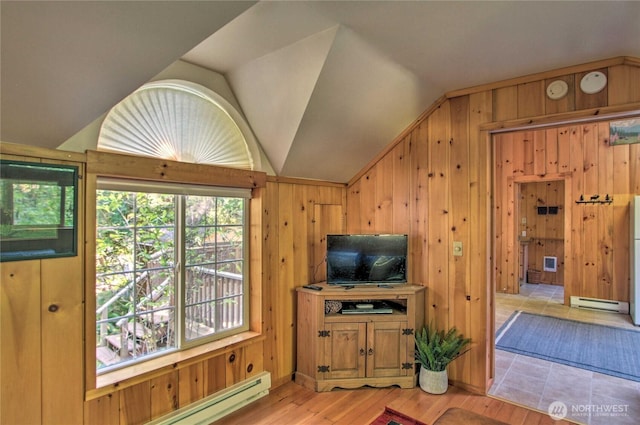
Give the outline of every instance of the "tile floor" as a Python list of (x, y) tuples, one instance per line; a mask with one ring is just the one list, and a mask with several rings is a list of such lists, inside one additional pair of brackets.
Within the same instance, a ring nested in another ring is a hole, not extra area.
[[(489, 392), (492, 396), (504, 399), (542, 411), (547, 412), (551, 403), (555, 401), (562, 401), (567, 407), (569, 419), (587, 425), (640, 424), (640, 383), (508, 352), (496, 350), (496, 374), (494, 383)], [(521, 293), (517, 295), (496, 293), (496, 330), (517, 310), (632, 329), (640, 332), (640, 328), (633, 326), (628, 315), (593, 311), (574, 308), (563, 305), (563, 287), (539, 284), (523, 284), (521, 288)], [(640, 356), (640, 352), (629, 354)]]

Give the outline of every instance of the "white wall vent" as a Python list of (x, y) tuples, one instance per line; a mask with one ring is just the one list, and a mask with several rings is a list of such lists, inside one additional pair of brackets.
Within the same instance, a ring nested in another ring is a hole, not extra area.
[(600, 311), (617, 312), (615, 313), (629, 314), (629, 303), (625, 302), (590, 298), (575, 296), (570, 296), (570, 306), (580, 308)]
[(271, 385), (270, 372), (263, 372), (250, 379), (246, 380), (201, 400), (148, 423), (147, 425), (207, 425), (227, 415), (268, 394)]
[(557, 270), (557, 257), (549, 256), (544, 256), (543, 261), (543, 271), (548, 272), (556, 272)]

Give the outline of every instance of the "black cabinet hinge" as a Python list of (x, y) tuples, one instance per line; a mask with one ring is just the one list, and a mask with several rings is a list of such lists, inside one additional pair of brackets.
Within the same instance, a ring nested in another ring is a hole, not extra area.
[(330, 331), (326, 330), (321, 330), (319, 331), (318, 332), (318, 337), (329, 337), (330, 335)]
[(403, 363), (402, 365), (402, 369), (412, 369), (413, 367), (413, 363)]
[(318, 372), (321, 373), (329, 372), (329, 366), (327, 365), (319, 365), (318, 368)]
[(413, 335), (414, 331), (414, 329), (410, 328), (404, 328), (406, 329), (402, 329), (402, 335)]

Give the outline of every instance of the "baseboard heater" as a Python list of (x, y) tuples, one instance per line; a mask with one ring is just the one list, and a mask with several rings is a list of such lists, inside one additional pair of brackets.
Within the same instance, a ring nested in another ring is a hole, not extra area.
[(148, 423), (148, 425), (207, 425), (268, 394), (271, 385), (270, 372), (264, 372), (201, 400)]
[(570, 296), (570, 303), (571, 307), (576, 307), (586, 309), (601, 311), (613, 312), (625, 314), (629, 314), (629, 303), (625, 302), (590, 298), (574, 296)]

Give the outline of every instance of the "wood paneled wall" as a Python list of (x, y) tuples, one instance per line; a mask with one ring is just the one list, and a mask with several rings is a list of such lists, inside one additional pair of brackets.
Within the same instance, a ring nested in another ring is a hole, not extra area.
[[(460, 385), (479, 392), (486, 392), (493, 376), (493, 295), (498, 273), (517, 275), (515, 258), (508, 264), (494, 257), (499, 248), (515, 253), (516, 227), (503, 225), (504, 216), (513, 217), (515, 203), (494, 192), (492, 177), (513, 174), (513, 165), (508, 161), (502, 171), (494, 168), (492, 132), (587, 118), (608, 113), (640, 109), (640, 63), (634, 58), (615, 58), (608, 60), (561, 69), (448, 93), (395, 140), (381, 154), (350, 181), (347, 193), (347, 230), (351, 232), (407, 232), (410, 236), (411, 250), (410, 275), (412, 280), (427, 287), (428, 318), (443, 327), (454, 326), (474, 340), (472, 350), (452, 364), (449, 378)], [(616, 163), (621, 168), (605, 167), (628, 176), (628, 187), (624, 193), (639, 193), (640, 187), (635, 177), (640, 163), (637, 145), (628, 148), (628, 155), (616, 153)], [(581, 77), (594, 69), (608, 75), (608, 87), (600, 93), (587, 95), (578, 90)], [(585, 168), (585, 163), (542, 164), (531, 161), (522, 164), (525, 172), (534, 175), (553, 172), (560, 174), (572, 167)], [(568, 95), (560, 100), (550, 100), (545, 96), (546, 85), (557, 79), (568, 81), (570, 89)], [(545, 157), (554, 147), (547, 148), (538, 139), (526, 145), (527, 153), (536, 158)], [(453, 241), (463, 242), (463, 256), (453, 256)], [(504, 144), (504, 158), (514, 158), (513, 144)], [(624, 211), (611, 209), (617, 221), (624, 220)], [(575, 226), (570, 232), (589, 232), (587, 228)], [(492, 212), (492, 203), (503, 211), (503, 215)], [(613, 267), (622, 269), (624, 264), (615, 259)], [(619, 197), (623, 210), (624, 197)], [(555, 148), (565, 150), (566, 144)]]
[[(0, 424), (34, 424), (45, 423), (74, 424), (82, 422), (82, 400), (84, 395), (83, 336), (84, 293), (83, 289), (84, 229), (82, 225), (84, 213), (84, 183), (82, 177), (79, 181), (78, 202), (78, 255), (72, 257), (6, 262), (0, 263), (0, 334), (2, 339), (0, 346)], [(33, 149), (37, 157), (26, 155), (13, 155), (2, 149), (2, 158), (25, 161), (72, 165), (78, 167), (80, 176), (84, 175), (83, 155), (73, 154), (52, 154), (47, 150)]]
[[(536, 281), (529, 279), (528, 283), (539, 283), (563, 285), (564, 267), (564, 215), (565, 209), (564, 180), (559, 180), (546, 181), (520, 184), (516, 186), (517, 208), (518, 213), (515, 218), (516, 236), (519, 243), (518, 250), (522, 259), (519, 264), (519, 281), (525, 281), (528, 269), (539, 271), (539, 276)], [(543, 260), (545, 256), (557, 257), (557, 268), (555, 272), (544, 271)]]
[(269, 178), (266, 189), (263, 210), (264, 217), (263, 262), (263, 279), (266, 290), (264, 298), (264, 331), (267, 337), (264, 346), (265, 370), (271, 371), (274, 387), (290, 381), (295, 370), (296, 348), (296, 313), (295, 288), (310, 283), (319, 282), (325, 279), (326, 268), (324, 258), (326, 247), (326, 233), (341, 233), (345, 232), (344, 213), (346, 194), (346, 185), (282, 178)]

